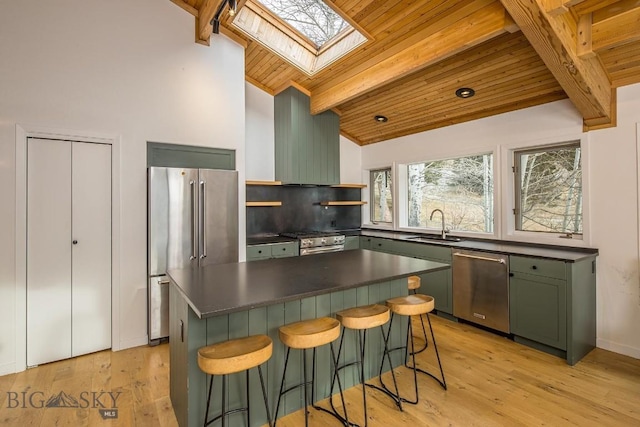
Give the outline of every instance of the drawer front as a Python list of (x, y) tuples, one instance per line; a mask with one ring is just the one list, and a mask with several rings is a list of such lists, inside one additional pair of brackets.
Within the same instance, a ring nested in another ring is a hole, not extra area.
[(247, 246), (247, 252), (246, 256), (248, 261), (254, 260), (267, 259), (271, 257), (271, 245), (264, 244), (266, 245), (257, 245)]
[(514, 256), (510, 256), (510, 270), (514, 272), (519, 272), (537, 276), (540, 276), (566, 280), (566, 266), (564, 261), (552, 260), (537, 258)]
[(275, 258), (288, 257), (297, 256), (299, 255), (298, 242), (291, 242), (289, 243), (280, 243), (271, 245), (271, 256)]
[(377, 238), (371, 238), (370, 249), (372, 250), (389, 253), (393, 253), (394, 249), (393, 245), (394, 241), (389, 239)]

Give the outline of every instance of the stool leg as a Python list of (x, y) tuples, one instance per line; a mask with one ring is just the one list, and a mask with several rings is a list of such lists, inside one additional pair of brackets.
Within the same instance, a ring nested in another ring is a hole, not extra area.
[[(346, 426), (351, 425), (348, 420), (347, 408), (345, 403), (341, 381), (339, 376), (340, 375), (336, 376), (340, 395), (345, 414), (345, 418), (343, 419), (336, 414), (337, 418), (341, 420)], [(331, 342), (330, 347), (331, 353), (334, 370), (337, 374), (338, 366), (338, 359), (336, 358), (336, 354), (334, 349), (333, 342)], [(331, 393), (334, 391), (332, 390), (329, 392)]]
[(357, 330), (358, 336), (358, 341), (360, 357), (360, 379), (362, 386), (364, 421), (365, 419), (364, 427), (368, 426), (367, 404), (366, 399), (366, 390), (364, 370), (364, 357), (365, 353), (366, 335), (367, 331), (366, 329), (361, 332)]
[(213, 375), (211, 375), (209, 388), (208, 393), (204, 422), (203, 426), (206, 427), (208, 424), (207, 419), (208, 421), (208, 414), (210, 403), (212, 391), (213, 381)]
[[(260, 365), (257, 366), (261, 385), (263, 398), (265, 406), (268, 423), (269, 427), (273, 427), (273, 421), (270, 414), (266, 390), (263, 377), (262, 370)], [(247, 388), (247, 394), (249, 389), (250, 388)]]
[[(400, 411), (403, 411), (402, 404), (402, 400), (399, 394), (399, 390), (390, 356), (391, 351), (388, 347), (388, 343), (394, 316), (392, 312), (387, 335), (385, 334), (383, 325), (380, 326), (380, 330), (383, 338), (384, 349), (379, 371), (379, 381), (382, 386), (376, 386), (376, 385), (367, 383), (366, 386), (376, 389), (383, 392), (392, 398), (398, 407)], [(388, 388), (382, 379), (382, 374), (384, 367), (385, 356), (387, 358), (390, 368), (395, 389), (395, 393), (388, 389)], [(394, 349), (394, 350), (401, 349), (402, 347)]]
[(443, 388), (445, 390), (447, 390), (446, 380), (444, 374), (436, 343), (435, 336), (432, 327), (429, 314), (428, 312), (426, 315), (429, 325), (429, 327), (432, 338), (433, 343), (437, 358), (441, 374), (442, 381), (434, 377), (440, 384)]
[(422, 369), (416, 367), (415, 356), (413, 360), (413, 366), (409, 366), (406, 362), (405, 366), (408, 368), (413, 369), (417, 372), (420, 372), (429, 376), (437, 381), (441, 386), (445, 390), (447, 390), (446, 382), (437, 346), (430, 319), (429, 312), (424, 315), (426, 315), (428, 322), (431, 335), (433, 342), (433, 347), (434, 347), (442, 379), (437, 378), (436, 376)]
[[(405, 367), (412, 368), (414, 377), (414, 384), (415, 400), (413, 401), (409, 400), (405, 398), (402, 398), (403, 401), (410, 404), (417, 404), (419, 400), (418, 391), (417, 373), (416, 362), (416, 354), (414, 344), (413, 329), (411, 319), (410, 315), (408, 321), (407, 336), (407, 341), (405, 349)], [(407, 363), (407, 353), (412, 356), (413, 366), (409, 367)], [(411, 344), (411, 352), (408, 352), (409, 340)]]
[(307, 370), (307, 366), (306, 349), (303, 349), (303, 372), (304, 402), (305, 408), (304, 406), (305, 416), (305, 427), (308, 427), (308, 404), (309, 404), (307, 392), (308, 392)]
[[(428, 348), (428, 343), (427, 334), (424, 322), (423, 316), (421, 314), (420, 316), (420, 320), (423, 333), (423, 336), (425, 343), (423, 347), (416, 351), (416, 354), (420, 353), (424, 351)], [(413, 289), (412, 292), (414, 295), (417, 294), (417, 290)], [(411, 316), (408, 321), (411, 322)]]
[(287, 350), (285, 358), (285, 362), (282, 379), (278, 398), (274, 418), (274, 427), (276, 426), (279, 410), (279, 408), (281, 400), (283, 393), (285, 381), (286, 372), (289, 358), (290, 351), (290, 347), (287, 347)]
[(227, 415), (226, 410), (226, 379), (227, 375), (223, 375), (222, 380), (222, 427), (226, 427), (226, 419)]
[(246, 405), (247, 421), (247, 425), (251, 427), (251, 419), (250, 415), (251, 413), (250, 408), (249, 389), (250, 391), (249, 384), (249, 370), (248, 368), (245, 372), (246, 382), (246, 386), (245, 390), (246, 396)]

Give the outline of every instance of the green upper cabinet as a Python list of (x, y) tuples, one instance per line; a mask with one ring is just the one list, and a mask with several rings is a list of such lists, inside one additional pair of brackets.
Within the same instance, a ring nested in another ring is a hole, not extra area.
[(305, 184), (328, 185), (339, 184), (340, 180), (339, 143), (339, 118), (332, 110), (314, 116), (310, 114), (310, 97), (291, 87), (275, 96), (274, 104), (275, 126), (275, 179), (290, 184)]

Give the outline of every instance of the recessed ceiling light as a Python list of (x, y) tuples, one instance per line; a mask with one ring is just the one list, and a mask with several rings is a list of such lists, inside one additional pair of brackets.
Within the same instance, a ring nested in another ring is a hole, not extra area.
[(455, 93), (457, 97), (464, 98), (469, 98), (475, 95), (475, 91), (471, 88), (458, 88)]
[(374, 118), (376, 122), (383, 123), (388, 121), (388, 118), (386, 116), (380, 115), (376, 115)]

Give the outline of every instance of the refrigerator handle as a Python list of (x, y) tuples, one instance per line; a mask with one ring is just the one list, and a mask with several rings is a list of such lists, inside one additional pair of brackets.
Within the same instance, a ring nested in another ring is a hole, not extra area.
[(198, 250), (197, 245), (197, 231), (196, 226), (197, 222), (196, 201), (196, 182), (192, 180), (189, 182), (191, 189), (191, 208), (192, 222), (191, 224), (192, 252), (190, 260), (196, 259)]
[(201, 191), (201, 213), (200, 218), (201, 228), (202, 252), (199, 258), (206, 258), (207, 254), (207, 250), (206, 245), (207, 241), (206, 230), (206, 225), (205, 221), (206, 215), (206, 181), (200, 181)]

